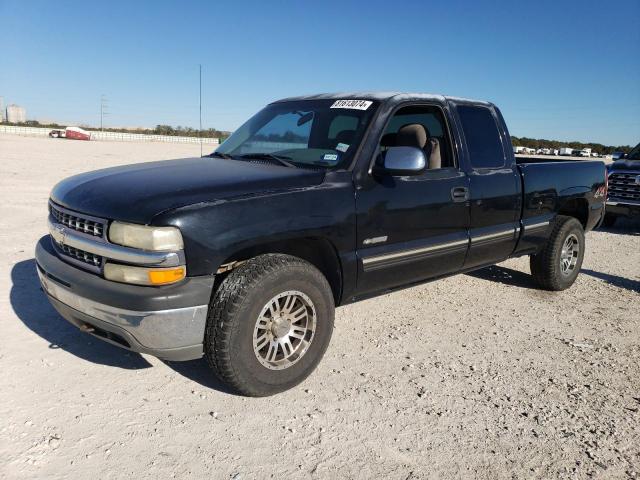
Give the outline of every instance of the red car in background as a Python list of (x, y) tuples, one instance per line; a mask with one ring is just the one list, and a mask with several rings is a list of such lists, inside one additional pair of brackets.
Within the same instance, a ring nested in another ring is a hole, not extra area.
[(78, 127), (67, 127), (66, 129), (62, 130), (59, 129), (53, 130), (48, 135), (53, 138), (64, 138), (80, 140), (90, 140), (90, 133)]

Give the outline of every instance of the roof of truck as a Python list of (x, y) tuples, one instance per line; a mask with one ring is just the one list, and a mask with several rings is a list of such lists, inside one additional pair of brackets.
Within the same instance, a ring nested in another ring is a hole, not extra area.
[(458, 102), (466, 102), (478, 104), (491, 105), (490, 102), (436, 94), (401, 92), (389, 92), (382, 91), (378, 92), (346, 92), (324, 93), (291, 97), (278, 100), (272, 103), (278, 103), (288, 101), (319, 100), (326, 100), (351, 99), (381, 101), (386, 101), (393, 100), (394, 102), (413, 101), (430, 101), (443, 102), (446, 100), (450, 100)]

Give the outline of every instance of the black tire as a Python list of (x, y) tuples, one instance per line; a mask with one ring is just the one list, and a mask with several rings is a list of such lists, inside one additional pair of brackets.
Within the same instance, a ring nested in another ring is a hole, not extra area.
[[(220, 285), (214, 295), (207, 322), (204, 343), (205, 356), (216, 375), (238, 393), (249, 396), (268, 396), (287, 390), (300, 383), (315, 369), (328, 347), (333, 329), (335, 305), (332, 291), (325, 277), (312, 265), (296, 257), (277, 254), (267, 254), (253, 258), (230, 272)], [(315, 311), (315, 329), (306, 349), (292, 365), (278, 370), (267, 368), (258, 358), (259, 353), (254, 352), (254, 329), (263, 309), (276, 296), (291, 291), (301, 292), (311, 301)]]
[(617, 221), (617, 217), (615, 215), (609, 214), (605, 214), (604, 220), (603, 221), (602, 226), (609, 228), (613, 227)]
[[(530, 267), (532, 275), (537, 283), (546, 290), (557, 291), (565, 290), (573, 284), (579, 273), (583, 260), (585, 248), (585, 240), (583, 227), (576, 218), (558, 215), (556, 219), (552, 232), (546, 244), (539, 253), (530, 257)], [(578, 248), (573, 267), (567, 271), (563, 271), (562, 262), (563, 247), (570, 237), (576, 240)]]

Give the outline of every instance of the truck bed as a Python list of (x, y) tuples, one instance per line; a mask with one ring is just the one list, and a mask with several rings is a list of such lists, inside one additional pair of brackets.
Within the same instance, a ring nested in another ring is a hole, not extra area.
[[(523, 206), (522, 217), (524, 221), (530, 217), (539, 216), (545, 213), (552, 214), (556, 213), (557, 205), (572, 200), (586, 202), (594, 199), (593, 195), (606, 172), (605, 166), (602, 161), (560, 160), (542, 161), (538, 159), (518, 158), (517, 167), (521, 173), (523, 197)], [(585, 219), (585, 230), (592, 229), (599, 218), (588, 216), (591, 218)]]

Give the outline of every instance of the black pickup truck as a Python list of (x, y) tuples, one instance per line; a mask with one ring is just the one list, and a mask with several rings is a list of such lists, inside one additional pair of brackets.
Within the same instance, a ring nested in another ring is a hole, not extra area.
[(341, 93), (290, 98), (267, 105), (207, 157), (136, 164), (85, 173), (64, 180), (54, 187), (49, 202), (49, 235), (42, 238), (36, 246), (37, 269), (45, 292), (60, 315), (83, 330), (124, 348), (175, 361), (206, 357), (215, 373), (237, 391), (250, 396), (268, 395), (293, 387), (311, 373), (327, 349), (332, 332), (335, 306), (438, 278), (491, 265), (511, 257), (529, 255), (532, 275), (542, 289), (561, 290), (571, 286), (580, 270), (585, 250), (585, 233), (602, 222), (606, 192), (605, 167), (601, 161), (538, 161), (513, 158), (510, 136), (499, 109), (490, 103), (435, 95), (395, 93)]
[(608, 166), (608, 195), (606, 203), (606, 215), (603, 224), (608, 227), (612, 227), (615, 223), (618, 217), (636, 218), (640, 216), (640, 143), (632, 151), (617, 160)]

